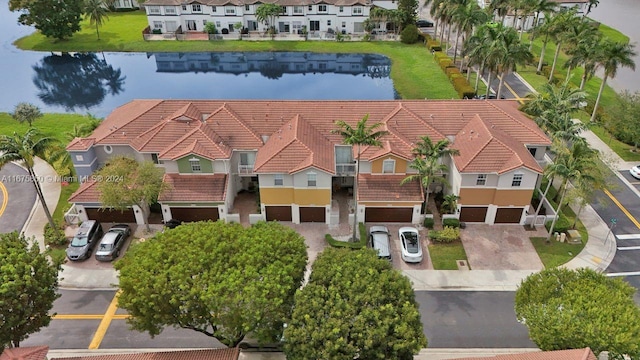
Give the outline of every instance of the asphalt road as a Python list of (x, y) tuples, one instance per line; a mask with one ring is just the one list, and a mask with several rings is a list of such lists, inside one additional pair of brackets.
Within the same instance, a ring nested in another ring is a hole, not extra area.
[[(132, 348), (154, 348), (179, 347), (186, 348), (223, 347), (218, 341), (191, 330), (168, 328), (152, 340), (148, 334), (130, 330), (124, 318), (125, 312), (119, 308), (113, 316), (106, 315), (116, 291), (60, 290), (62, 295), (54, 304), (54, 310), (57, 314), (49, 326), (38, 333), (32, 335), (20, 345), (29, 346), (47, 344), (53, 349), (87, 349), (92, 346), (103, 349)], [(527, 329), (516, 321), (513, 310), (514, 292), (432, 292), (420, 291), (415, 294), (419, 304), (425, 334), (429, 341), (429, 348), (528, 348), (535, 347), (528, 337)]]
[(21, 231), (33, 207), (36, 197), (36, 192), (33, 184), (27, 181), (28, 174), (26, 170), (12, 163), (8, 163), (0, 169), (0, 233), (5, 233), (15, 231)]

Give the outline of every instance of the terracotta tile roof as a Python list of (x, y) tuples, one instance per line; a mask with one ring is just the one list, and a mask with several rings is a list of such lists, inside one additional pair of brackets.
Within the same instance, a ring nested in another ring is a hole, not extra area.
[(552, 351), (542, 351), (525, 353), (498, 355), (491, 357), (474, 357), (460, 358), (455, 360), (531, 360), (597, 360), (597, 358), (593, 352), (588, 347), (581, 349), (560, 350)]
[(226, 196), (227, 178), (226, 174), (195, 174), (184, 175), (172, 173), (173, 174), (165, 174), (163, 178), (164, 182), (169, 185), (169, 189), (163, 192), (159, 197), (158, 201), (169, 202), (221, 202), (225, 200)]
[(76, 137), (67, 145), (66, 149), (70, 151), (84, 151), (89, 149), (94, 144), (95, 140), (94, 138), (80, 138)]
[(26, 347), (8, 348), (3, 351), (0, 355), (0, 360), (45, 360), (48, 358), (46, 356), (49, 350), (49, 346), (35, 346), (33, 347)]
[(460, 155), (453, 157), (456, 167), (460, 172), (475, 173), (487, 173), (491, 172), (502, 173), (521, 167), (526, 167), (534, 171), (543, 172), (541, 168), (523, 144), (517, 141), (500, 130), (491, 123), (476, 116), (457, 134), (451, 148), (459, 150)]
[(97, 187), (97, 181), (86, 181), (80, 185), (80, 186), (69, 198), (69, 203), (99, 203), (100, 192)]
[[(412, 156), (411, 151), (420, 136), (428, 135), (435, 141), (458, 134), (471, 120), (477, 117), (489, 122), (505, 136), (520, 144), (550, 145), (550, 141), (534, 122), (518, 111), (516, 102), (504, 100), (473, 100), (331, 101), (212, 100), (136, 100), (117, 109), (108, 116), (85, 143), (75, 140), (73, 147), (84, 148), (92, 141), (99, 145), (130, 145), (140, 152), (161, 153), (172, 159), (195, 148), (207, 157), (229, 157), (232, 149), (241, 150), (260, 149), (258, 153), (276, 163), (260, 165), (261, 171), (268, 172), (267, 167), (272, 166), (279, 172), (285, 169), (292, 171), (314, 165), (333, 172), (333, 146), (344, 142), (339, 135), (331, 134), (337, 120), (344, 120), (353, 125), (368, 113), (370, 124), (381, 122), (389, 134), (382, 138), (384, 148), (371, 147), (363, 149), (362, 159), (369, 160), (391, 153), (409, 160)], [(278, 141), (291, 121), (300, 121), (301, 129), (307, 129), (318, 136), (304, 137), (304, 131), (296, 136), (296, 140), (286, 145)], [(510, 146), (495, 149), (506, 154), (510, 150)], [(492, 171), (504, 171), (502, 164)], [(263, 146), (263, 138), (269, 140)]]
[(299, 115), (296, 115), (292, 120), (285, 124), (271, 136), (264, 146), (257, 152), (254, 169), (258, 173), (294, 173), (312, 166), (332, 174), (335, 172), (335, 162), (332, 143)]
[(407, 176), (403, 175), (383, 175), (361, 174), (359, 176), (357, 193), (358, 195), (358, 201), (423, 201), (423, 195), (422, 188), (419, 182), (415, 181), (400, 185), (400, 182)]
[(227, 348), (225, 349), (213, 349), (191, 350), (178, 351), (158, 352), (145, 352), (129, 354), (100, 355), (76, 357), (59, 358), (57, 359), (72, 360), (237, 360), (239, 356), (239, 348)]

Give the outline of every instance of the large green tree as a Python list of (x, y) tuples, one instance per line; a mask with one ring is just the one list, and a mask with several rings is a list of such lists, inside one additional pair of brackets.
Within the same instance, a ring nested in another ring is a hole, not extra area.
[(19, 23), (24, 25), (33, 26), (45, 36), (54, 38), (58, 40), (63, 40), (69, 38), (81, 29), (80, 23), (84, 12), (84, 0), (9, 0), (9, 7), (11, 11), (20, 11), (21, 13), (18, 19)]
[(415, 24), (417, 18), (416, 14), (418, 9), (418, 0), (398, 0), (398, 7), (400, 27), (399, 32), (406, 26), (411, 24)]
[(640, 92), (631, 93), (626, 90), (618, 96), (617, 100), (612, 106), (608, 107), (607, 112), (609, 116), (606, 117), (606, 125), (609, 131), (613, 133), (619, 139), (634, 146), (634, 150), (637, 152), (640, 145)]
[(21, 123), (27, 122), (31, 128), (34, 121), (39, 118), (43, 117), (43, 114), (37, 106), (33, 104), (24, 102), (20, 102), (15, 106), (14, 111), (11, 115), (15, 120)]
[(163, 190), (167, 190), (166, 185), (163, 181), (163, 170), (157, 167), (150, 161), (138, 162), (133, 159), (126, 157), (114, 157), (97, 173), (95, 178), (98, 182), (97, 187), (100, 194), (99, 198), (104, 208), (112, 208), (116, 210), (124, 211), (134, 205), (138, 206), (141, 210), (145, 225), (149, 231), (148, 218), (150, 211), (149, 206), (156, 201), (159, 195)]
[(260, 223), (246, 229), (241, 224), (229, 224), (220, 221), (184, 224), (130, 248), (124, 258), (114, 265), (120, 272), (119, 285), (122, 292), (119, 298), (119, 307), (126, 309), (131, 316), (128, 320), (133, 329), (147, 332), (152, 336), (159, 335), (166, 326), (193, 330), (217, 339), (229, 347), (237, 346), (247, 334), (261, 342), (273, 342), (281, 337), (284, 324), (291, 315), (295, 291), (300, 287), (303, 279), (307, 258), (304, 239), (295, 231), (276, 222)]
[(0, 135), (0, 168), (10, 162), (17, 162), (24, 166), (29, 174), (30, 180), (42, 205), (50, 226), (55, 229), (56, 227), (43, 194), (38, 177), (34, 170), (35, 162), (36, 157), (37, 157), (53, 162), (62, 156), (62, 153), (51, 152), (57, 146), (56, 141), (52, 138), (42, 136), (36, 128), (31, 128), (23, 135), (15, 133), (11, 136), (7, 135)]
[(275, 29), (276, 20), (282, 13), (282, 6), (274, 3), (265, 3), (258, 6), (256, 10), (256, 19), (260, 22), (264, 23), (267, 27), (267, 32), (273, 36), (276, 34), (276, 27)]
[(291, 360), (314, 359), (334, 360), (345, 359), (386, 359), (409, 360), (422, 348), (427, 346), (415, 297), (410, 281), (399, 272), (393, 269), (387, 261), (378, 259), (376, 251), (370, 249), (354, 251), (348, 249), (326, 248), (315, 261), (308, 284), (296, 293), (293, 315), (284, 333), (285, 343), (284, 349), (286, 357)]
[(362, 119), (358, 121), (354, 128), (348, 123), (342, 120), (335, 121), (336, 128), (331, 133), (338, 134), (343, 138), (343, 142), (348, 145), (356, 146), (357, 150), (355, 178), (354, 185), (354, 201), (356, 208), (354, 215), (354, 219), (352, 235), (352, 241), (356, 241), (358, 225), (357, 216), (357, 189), (359, 177), (361, 150), (361, 146), (371, 146), (382, 147), (380, 139), (389, 132), (378, 129), (384, 126), (382, 123), (376, 123), (370, 126), (367, 125), (369, 115), (367, 113)]
[(634, 359), (640, 358), (640, 310), (633, 300), (634, 288), (619, 278), (613, 278), (586, 268), (575, 270), (560, 268), (552, 268), (530, 275), (520, 285), (515, 296), (515, 310), (518, 320), (526, 325), (529, 330), (529, 336), (540, 349), (544, 351), (590, 347), (596, 355), (603, 351), (609, 351), (609, 359), (622, 359), (625, 354)]
[(52, 264), (44, 253), (42, 254), (37, 246), (29, 246), (29, 241), (16, 232), (4, 234), (0, 234), (0, 287), (0, 349), (7, 346), (16, 347), (31, 334), (49, 325), (52, 315), (50, 311), (53, 306), (53, 302), (60, 296), (57, 292), (59, 264)]

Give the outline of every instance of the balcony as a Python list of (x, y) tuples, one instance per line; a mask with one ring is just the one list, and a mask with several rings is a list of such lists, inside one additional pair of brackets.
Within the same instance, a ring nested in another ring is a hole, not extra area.
[(254, 172), (253, 170), (254, 166), (253, 164), (247, 165), (239, 164), (238, 167), (238, 173), (241, 174), (253, 174)]
[(355, 164), (350, 163), (352, 164), (336, 164), (336, 174), (339, 175), (354, 175), (355, 173)]

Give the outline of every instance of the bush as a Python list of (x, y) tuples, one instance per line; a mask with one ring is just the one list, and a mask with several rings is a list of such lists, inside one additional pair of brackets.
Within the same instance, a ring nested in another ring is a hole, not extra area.
[(428, 40), (427, 43), (427, 48), (433, 52), (441, 52), (442, 50), (441, 44), (438, 41), (434, 40)]
[(443, 221), (442, 222), (444, 227), (449, 227), (458, 228), (460, 227), (460, 223), (459, 219), (451, 218), (446, 218), (448, 219), (443, 219)]
[[(561, 211), (558, 219), (554, 227), (553, 232), (557, 232), (560, 233), (565, 232), (570, 229), (572, 225), (572, 221), (564, 215)], [(550, 227), (553, 221), (549, 221), (545, 223), (546, 230), (550, 232)]]
[(456, 74), (461, 75), (461, 74), (458, 68), (454, 66), (450, 66), (446, 68), (445, 67), (445, 72), (450, 79), (451, 77), (451, 75)]
[(218, 32), (213, 22), (207, 22), (205, 25), (205, 32), (209, 34), (217, 34)]
[(446, 68), (450, 66), (453, 66), (453, 62), (451, 59), (447, 58), (446, 59), (442, 59), (438, 61), (439, 65), (444, 72)]
[(429, 232), (429, 238), (433, 241), (439, 243), (450, 243), (456, 241), (460, 239), (460, 229), (448, 226), (445, 226), (443, 230), (439, 231), (433, 230)]
[(152, 32), (152, 34), (162, 34), (162, 30), (160, 29), (153, 29)]
[(47, 223), (44, 228), (44, 240), (46, 245), (53, 246), (62, 246), (67, 244), (67, 240), (62, 226), (56, 222), (56, 229), (53, 228)]
[(458, 89), (455, 90), (457, 90), (460, 97), (460, 98), (465, 99), (463, 98), (469, 99), (473, 99), (477, 94), (475, 90), (472, 86), (468, 85), (465, 85)]
[(416, 25), (412, 24), (410, 24), (403, 29), (400, 35), (401, 41), (402, 43), (407, 44), (413, 44), (417, 42), (420, 38), (420, 34)]
[(335, 239), (329, 234), (325, 234), (325, 239), (332, 247), (345, 248), (356, 249), (360, 249), (366, 247), (367, 241), (367, 237), (366, 228), (363, 223), (359, 223), (359, 227), (360, 239), (356, 242), (350, 242), (340, 241)]
[(432, 229), (434, 225), (434, 219), (432, 218), (427, 217), (426, 219), (425, 217), (423, 224), (425, 228)]

